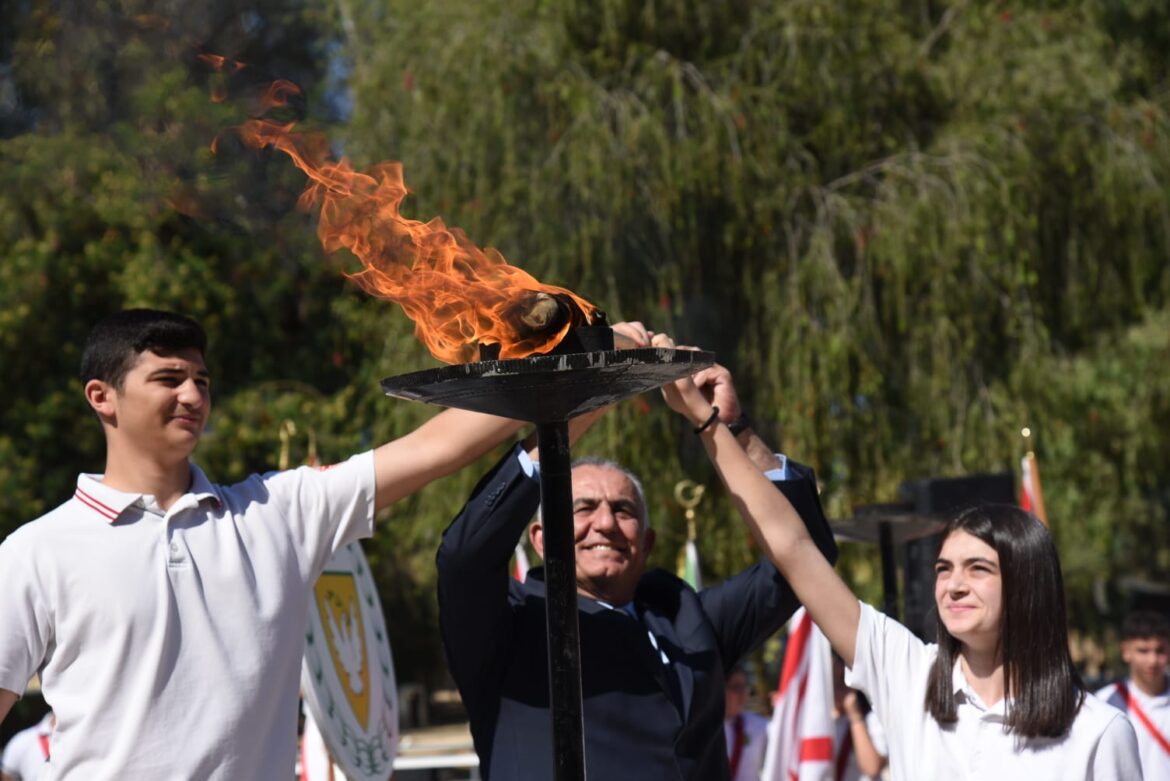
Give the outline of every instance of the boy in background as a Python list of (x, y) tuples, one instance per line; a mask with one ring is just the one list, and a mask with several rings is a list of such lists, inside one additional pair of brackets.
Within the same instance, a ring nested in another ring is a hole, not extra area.
[(1099, 690), (1096, 695), (1128, 714), (1137, 734), (1143, 775), (1147, 779), (1170, 779), (1170, 679), (1167, 674), (1170, 657), (1170, 625), (1165, 616), (1153, 611), (1135, 611), (1128, 616), (1122, 626), (1122, 658), (1128, 666), (1128, 677)]

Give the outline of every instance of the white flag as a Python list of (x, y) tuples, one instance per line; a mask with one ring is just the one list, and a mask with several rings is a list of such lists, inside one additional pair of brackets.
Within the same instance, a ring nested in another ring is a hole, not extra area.
[(699, 591), (703, 589), (697, 546), (693, 539), (688, 539), (680, 556), (678, 576), (689, 584), (694, 590)]
[(802, 607), (790, 618), (788, 640), (778, 690), (774, 699), (774, 710), (768, 731), (768, 744), (762, 776), (762, 781), (834, 781), (832, 657), (828, 641)]

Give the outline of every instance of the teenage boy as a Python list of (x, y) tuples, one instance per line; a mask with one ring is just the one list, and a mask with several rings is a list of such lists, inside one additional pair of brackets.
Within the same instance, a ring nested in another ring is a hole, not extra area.
[(376, 512), (474, 460), (521, 428), (518, 422), (457, 410), (444, 411), (405, 436), (323, 470), (306, 467), (254, 476), (232, 486), (214, 484), (189, 459), (203, 432), (211, 408), (211, 377), (205, 364), (206, 336), (196, 321), (167, 311), (125, 310), (101, 322), (92, 330), (82, 355), (84, 394), (106, 434), (105, 474), (81, 474), (74, 495), (62, 505), (11, 534), (0, 547), (0, 722), (35, 671), (57, 716), (48, 776), (55, 779), (291, 779), (295, 759), (298, 685), (311, 587), (334, 551), (354, 540), (371, 535)]
[(1135, 611), (1125, 618), (1122, 629), (1122, 656), (1129, 669), (1127, 678), (1105, 687), (1097, 692), (1098, 696), (1127, 713), (1137, 734), (1143, 775), (1148, 780), (1170, 779), (1170, 678), (1166, 672), (1170, 663), (1170, 624), (1164, 615), (1151, 611)]

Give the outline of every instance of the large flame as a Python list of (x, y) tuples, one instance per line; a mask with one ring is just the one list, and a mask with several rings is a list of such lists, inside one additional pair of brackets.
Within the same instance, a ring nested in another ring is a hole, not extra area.
[[(367, 292), (397, 302), (416, 324), (415, 333), (437, 359), (453, 364), (477, 360), (481, 345), (499, 345), (499, 359), (516, 358), (552, 350), (573, 326), (589, 324), (599, 315), (597, 308), (566, 289), (544, 285), (523, 270), (510, 265), (497, 250), (477, 248), (460, 229), (447, 227), (440, 217), (423, 222), (402, 217), (400, 207), (408, 192), (400, 162), (383, 162), (364, 172), (356, 171), (345, 158), (331, 161), (326, 139), (319, 134), (297, 132), (294, 124), (256, 118), (248, 121), (238, 130), (243, 141), (254, 148), (272, 147), (285, 153), (310, 179), (297, 204), (303, 209), (320, 208), (318, 235), (327, 252), (346, 248), (360, 260), (365, 269), (349, 276)], [(562, 314), (546, 329), (518, 316), (535, 297), (547, 301), (552, 295)], [(285, 105), (300, 90), (288, 81), (272, 83), (262, 101), (262, 110)]]

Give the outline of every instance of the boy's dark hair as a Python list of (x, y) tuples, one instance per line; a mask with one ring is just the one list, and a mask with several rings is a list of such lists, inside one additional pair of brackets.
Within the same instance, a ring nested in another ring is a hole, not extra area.
[[(956, 531), (967, 532), (997, 551), (1002, 582), (1001, 646), (1007, 703), (1006, 726), (1010, 732), (1021, 738), (1060, 737), (1068, 732), (1085, 697), (1084, 686), (1072, 662), (1067, 635), (1067, 618), (1062, 575), (1057, 550), (1049, 533), (1035, 517), (1013, 505), (982, 505), (960, 513), (944, 530), (943, 540)], [(948, 633), (940, 617), (937, 621), (938, 656), (932, 669), (926, 699), (926, 708), (940, 724), (954, 724), (957, 720), (952, 671), (960, 650), (960, 642)]]
[(126, 309), (99, 321), (90, 332), (83, 350), (80, 369), (83, 385), (93, 379), (104, 381), (120, 391), (126, 375), (142, 353), (149, 350), (161, 355), (172, 355), (183, 349), (194, 348), (205, 356), (207, 337), (201, 326), (191, 318), (171, 312), (149, 309)]
[(1139, 610), (1128, 614), (1122, 625), (1122, 640), (1157, 638), (1170, 642), (1170, 624), (1165, 615), (1151, 610)]

